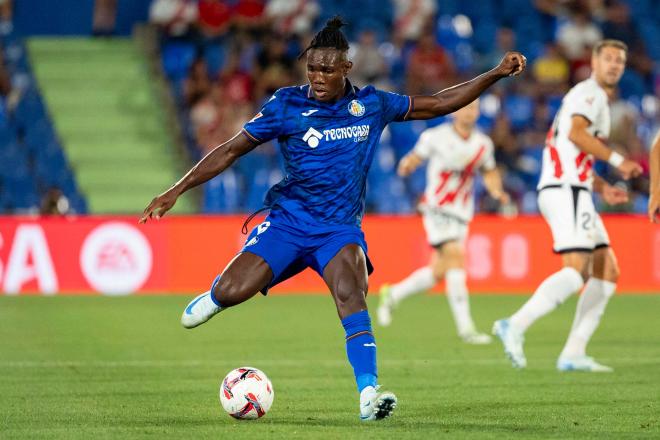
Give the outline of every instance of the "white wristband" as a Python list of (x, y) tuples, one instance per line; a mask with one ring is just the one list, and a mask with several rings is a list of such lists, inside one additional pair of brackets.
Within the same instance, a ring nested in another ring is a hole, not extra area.
[(615, 168), (617, 168), (623, 163), (625, 159), (622, 155), (614, 151), (612, 151), (608, 159), (608, 163)]

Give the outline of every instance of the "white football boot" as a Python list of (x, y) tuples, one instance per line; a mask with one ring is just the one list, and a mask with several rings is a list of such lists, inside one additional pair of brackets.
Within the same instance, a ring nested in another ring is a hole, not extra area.
[(380, 386), (376, 387), (368, 386), (360, 393), (360, 420), (365, 421), (380, 420), (391, 416), (391, 415), (397, 406), (397, 398), (392, 392), (378, 392)]
[(504, 319), (494, 322), (492, 333), (499, 338), (503, 344), (505, 353), (511, 362), (514, 368), (525, 368), (527, 364), (526, 358), (523, 351), (524, 335), (511, 326), (509, 319)]
[(391, 288), (388, 284), (384, 284), (381, 288), (379, 292), (379, 304), (377, 310), (377, 316), (378, 322), (380, 326), (386, 327), (390, 325), (392, 321), (392, 316), (393, 306), (391, 298)]
[(190, 302), (185, 309), (181, 317), (181, 324), (186, 328), (190, 329), (199, 326), (207, 321), (223, 309), (212, 300), (210, 290), (204, 293), (199, 295)]
[(608, 366), (603, 365), (595, 361), (592, 357), (586, 356), (580, 356), (571, 358), (565, 357), (560, 357), (557, 362), (557, 369), (562, 372), (578, 371), (583, 372), (603, 372), (607, 373), (615, 371), (614, 369)]

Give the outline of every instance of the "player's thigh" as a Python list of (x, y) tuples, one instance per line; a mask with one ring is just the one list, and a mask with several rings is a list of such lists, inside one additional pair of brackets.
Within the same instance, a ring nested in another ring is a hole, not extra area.
[(573, 251), (571, 252), (565, 252), (561, 253), (563, 267), (569, 267), (574, 269), (580, 273), (585, 280), (589, 275), (589, 269), (592, 256), (592, 252), (582, 251)]
[(464, 267), (465, 253), (464, 248), (464, 244), (462, 241), (454, 240), (446, 242), (442, 247), (441, 250), (443, 257), (444, 262), (445, 270), (452, 269), (459, 269)]
[(599, 279), (613, 282), (617, 282), (620, 274), (620, 270), (616, 256), (612, 248), (608, 246), (603, 246), (596, 249), (593, 254), (592, 276)]
[(365, 298), (368, 290), (368, 275), (366, 257), (362, 248), (357, 244), (347, 244), (333, 257), (325, 267), (323, 274), (323, 278), (329, 289), (336, 303), (339, 314), (342, 319), (351, 314), (366, 309), (366, 302)]
[(538, 203), (541, 213), (551, 230), (553, 238), (553, 250), (560, 254), (572, 252), (590, 253), (595, 246), (594, 227), (597, 215), (589, 191), (565, 186), (542, 189), (538, 194)]
[(262, 257), (253, 253), (247, 252), (242, 252), (235, 257), (227, 266), (220, 276), (219, 280), (214, 287), (214, 294), (223, 305), (228, 306), (240, 303), (251, 297), (267, 286), (273, 277), (273, 273), (270, 267)]

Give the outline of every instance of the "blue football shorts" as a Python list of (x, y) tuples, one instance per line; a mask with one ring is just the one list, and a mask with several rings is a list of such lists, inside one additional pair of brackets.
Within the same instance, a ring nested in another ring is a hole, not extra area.
[(268, 289), (310, 267), (322, 277), (326, 266), (335, 255), (345, 246), (349, 244), (358, 244), (365, 252), (368, 274), (373, 273), (373, 266), (367, 255), (367, 246), (363, 231), (357, 226), (343, 225), (316, 227), (310, 227), (290, 224), (282, 221), (281, 216), (276, 213), (271, 213), (264, 221), (252, 230), (240, 252), (250, 252), (263, 258), (270, 267), (273, 273), (273, 277), (270, 283), (262, 290), (263, 295), (267, 294)]

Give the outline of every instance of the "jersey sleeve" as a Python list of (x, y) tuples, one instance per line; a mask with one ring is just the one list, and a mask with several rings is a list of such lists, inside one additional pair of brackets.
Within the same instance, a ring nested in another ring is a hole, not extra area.
[(377, 90), (376, 92), (378, 95), (381, 102), (382, 110), (382, 117), (385, 123), (388, 123), (394, 121), (404, 121), (412, 110), (412, 97), (407, 95), (401, 95), (396, 93)]
[(584, 117), (592, 123), (596, 121), (603, 105), (607, 105), (607, 102), (603, 102), (603, 96), (593, 89), (585, 89), (574, 95), (566, 103), (569, 116), (579, 115)]
[(242, 131), (244, 135), (253, 142), (259, 144), (267, 142), (281, 135), (284, 121), (283, 115), (284, 111), (283, 99), (280, 95), (278, 91), (267, 101), (259, 112), (249, 121), (244, 125)]
[(496, 168), (496, 163), (494, 153), (494, 145), (492, 141), (488, 136), (484, 136), (484, 142), (486, 149), (484, 156), (482, 160), (480, 168), (485, 171), (489, 171)]

